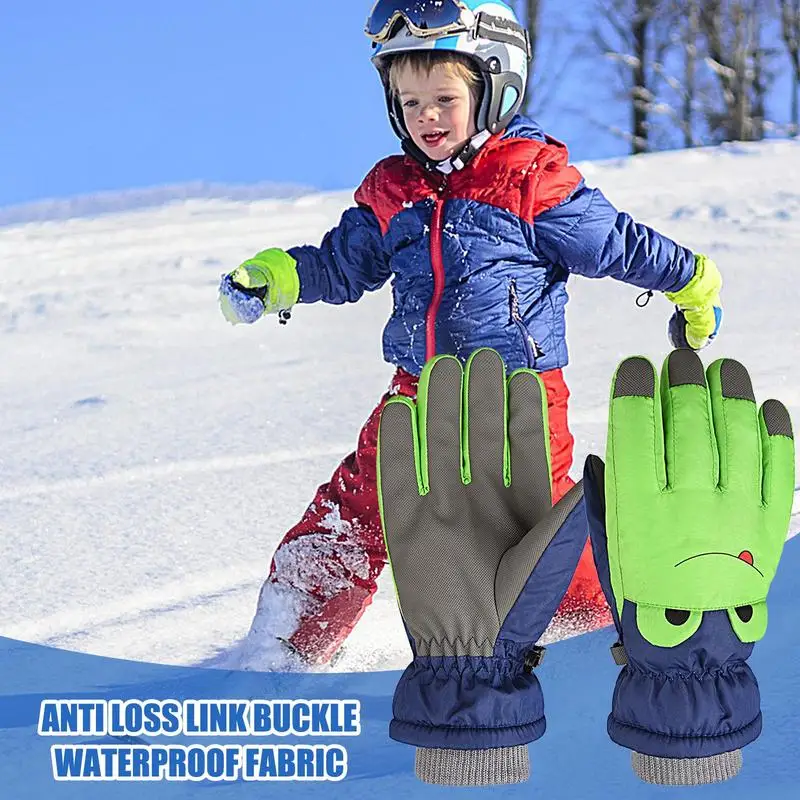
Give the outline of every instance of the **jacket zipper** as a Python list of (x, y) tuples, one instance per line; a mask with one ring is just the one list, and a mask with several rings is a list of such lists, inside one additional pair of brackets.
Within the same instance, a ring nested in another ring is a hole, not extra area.
[(509, 286), (509, 304), (511, 320), (516, 326), (522, 338), (525, 345), (527, 364), (529, 368), (535, 368), (537, 360), (545, 354), (539, 345), (526, 328), (519, 309), (519, 303), (516, 286), (516, 279), (511, 279)]
[(436, 319), (444, 291), (445, 275), (442, 245), (442, 223), (445, 200), (442, 196), (447, 186), (446, 179), (440, 183), (437, 191), (438, 195), (434, 200), (434, 205), (431, 219), (430, 242), (430, 253), (433, 276), (433, 292), (431, 301), (426, 314), (426, 361), (436, 356)]

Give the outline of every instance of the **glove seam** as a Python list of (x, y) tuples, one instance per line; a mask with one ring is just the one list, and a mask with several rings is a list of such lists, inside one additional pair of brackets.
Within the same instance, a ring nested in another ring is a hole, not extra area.
[(731, 663), (729, 666), (724, 666), (702, 672), (688, 671), (653, 671), (642, 668), (633, 661), (628, 653), (629, 660), (626, 667), (630, 672), (634, 672), (647, 677), (657, 679), (666, 679), (672, 682), (679, 680), (684, 681), (688, 681), (694, 679), (698, 679), (702, 680), (708, 677), (715, 678), (719, 676), (727, 676), (735, 671), (739, 671), (742, 667), (747, 668), (746, 660), (742, 660)]
[[(520, 660), (506, 657), (480, 656), (418, 656), (411, 664), (412, 668), (416, 667), (416, 671), (424, 671), (447, 676), (454, 674), (462, 675), (466, 673), (471, 673), (477, 676), (485, 675), (487, 677), (501, 673), (515, 675), (524, 672), (524, 664)], [(432, 664), (427, 660), (433, 658), (452, 658), (455, 662), (449, 665), (439, 664)], [(463, 665), (455, 663), (457, 658), (478, 658), (482, 660), (478, 665), (468, 663)], [(510, 667), (504, 670), (503, 666)]]
[[(658, 603), (650, 601), (639, 600), (635, 597), (626, 597), (625, 599), (639, 607), (640, 606), (651, 608), (662, 609), (666, 607), (681, 608), (688, 611), (694, 611), (702, 613), (707, 613), (717, 611), (726, 611), (730, 608), (742, 605), (754, 605), (767, 602), (767, 595), (760, 594), (754, 597), (750, 595), (735, 597), (730, 606), (723, 607), (715, 606), (710, 608), (702, 607), (689, 607), (688, 605), (680, 606), (679, 605), (671, 606), (662, 602)], [(673, 496), (683, 490), (672, 487), (668, 487), (660, 491), (662, 496)], [(728, 492), (724, 487), (718, 485), (710, 491), (714, 491), (717, 496), (722, 497)], [(766, 508), (766, 504), (761, 501), (760, 508)]]
[(761, 712), (759, 710), (759, 714), (747, 723), (735, 729), (721, 733), (715, 734), (705, 734), (699, 733), (693, 734), (669, 733), (657, 731), (619, 720), (616, 716), (611, 715), (615, 725), (632, 730), (643, 732), (650, 735), (661, 737), (668, 739), (692, 739), (696, 740), (700, 739), (709, 741), (735, 735), (745, 730), (753, 725), (758, 718)]
[[(398, 720), (408, 725), (412, 725), (429, 730), (442, 731), (452, 730), (455, 731), (464, 731), (468, 730), (481, 731), (507, 731), (526, 728), (536, 724), (545, 718), (544, 714), (536, 719), (526, 723), (504, 726), (485, 726), (467, 725), (463, 726), (447, 725), (432, 725), (422, 722), (403, 720)], [(482, 746), (475, 748), (454, 748), (457, 749), (467, 749), (474, 750), (497, 749), (490, 747)], [(427, 745), (417, 745), (420, 747), (431, 747)]]
[[(432, 645), (437, 645), (438, 649), (442, 649), (443, 644), (448, 646), (450, 650), (455, 650), (457, 645), (466, 646), (470, 644), (477, 645), (479, 648), (488, 645), (491, 649), (495, 646), (491, 639), (487, 638), (480, 642), (475, 639), (466, 640), (459, 638), (452, 640), (445, 638), (441, 639), (419, 639), (417, 646), (418, 650), (420, 645), (424, 645), (429, 651)], [(492, 658), (495, 656), (487, 655), (466, 656), (468, 657), (479, 658)], [(432, 656), (421, 656), (426, 658), (435, 657), (453, 657), (451, 656)]]

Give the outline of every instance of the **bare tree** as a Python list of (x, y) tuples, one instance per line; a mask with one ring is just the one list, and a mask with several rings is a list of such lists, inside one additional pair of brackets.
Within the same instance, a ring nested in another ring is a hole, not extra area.
[[(542, 0), (518, 0), (517, 9), (520, 19), (524, 20), (529, 33), (532, 57), (529, 67), (529, 77), (523, 113), (529, 116), (534, 116), (544, 111), (558, 95), (563, 84), (565, 75), (583, 53), (583, 43), (572, 26), (559, 19), (557, 25), (542, 24), (542, 11), (545, 4)], [(546, 63), (546, 69), (538, 67)]]
[(708, 108), (705, 114), (714, 138), (725, 141), (737, 140), (752, 141), (763, 138), (765, 122), (765, 98), (774, 78), (767, 63), (775, 52), (762, 44), (762, 28), (767, 9), (764, 0), (701, 0), (700, 25), (704, 35), (708, 54), (705, 61), (717, 79), (722, 97), (722, 108)]
[(531, 47), (531, 71), (535, 69), (536, 63), (537, 47), (539, 36), (539, 23), (541, 4), (541, 0), (525, 0), (525, 17), (530, 39)]
[[(658, 50), (660, 59), (651, 64), (653, 73), (660, 81), (658, 102), (650, 106), (650, 113), (671, 121), (681, 132), (683, 146), (689, 148), (703, 143), (696, 131), (695, 118), (701, 96), (708, 79), (700, 73), (701, 59), (701, 40), (699, 18), (701, 0), (667, 0), (663, 5), (657, 21), (660, 28), (671, 33), (668, 38), (663, 38)], [(668, 40), (669, 46), (663, 46)]]
[(649, 116), (656, 106), (656, 91), (657, 71), (653, 66), (661, 63), (669, 42), (664, 27), (659, 24), (666, 10), (666, 3), (661, 0), (597, 0), (596, 6), (600, 18), (593, 32), (595, 43), (606, 56), (618, 65), (625, 95), (629, 102), (630, 128), (626, 137), (630, 142), (633, 155), (650, 150), (651, 128)]
[(792, 67), (790, 136), (797, 137), (800, 132), (800, 0), (780, 0), (782, 36)]
[(536, 65), (537, 47), (539, 39), (539, 25), (541, 6), (541, 0), (525, 0), (522, 4), (524, 8), (524, 19), (529, 35), (531, 50), (531, 58), (529, 66), (529, 74), (531, 77), (524, 106), (524, 113), (532, 117), (533, 110), (533, 82), (533, 76), (536, 75)]
[(700, 28), (699, 19), (700, 15), (699, 0), (686, 0), (680, 5), (685, 13), (684, 21), (680, 28), (683, 47), (684, 71), (684, 79), (681, 124), (684, 140), (684, 147), (688, 148), (694, 146), (695, 142), (694, 133), (694, 112), (697, 89), (697, 76), (698, 44)]

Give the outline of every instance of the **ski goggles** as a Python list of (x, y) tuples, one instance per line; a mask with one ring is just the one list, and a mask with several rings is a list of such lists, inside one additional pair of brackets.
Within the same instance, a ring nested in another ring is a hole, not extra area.
[(445, 36), (472, 30), (476, 23), (476, 16), (461, 0), (377, 0), (368, 18), (365, 28), (365, 33), (373, 42), (381, 43), (389, 39), (397, 21), (402, 19), (412, 35), (420, 38)]

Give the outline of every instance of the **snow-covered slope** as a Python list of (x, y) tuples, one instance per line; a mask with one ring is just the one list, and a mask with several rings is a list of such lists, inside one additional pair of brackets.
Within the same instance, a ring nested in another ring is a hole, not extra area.
[[(391, 302), (386, 289), (350, 307), (300, 307), (286, 328), (267, 318), (253, 327), (229, 327), (217, 312), (216, 289), (220, 274), (259, 248), (317, 242), (352, 199), (346, 192), (295, 199), (245, 202), (195, 199), (158, 208), (0, 228), (0, 344), (4, 356), (0, 384), (0, 595), (4, 635), (97, 654), (177, 664), (212, 663), (246, 633), (274, 546), (342, 456), (353, 447), (359, 427), (385, 388), (392, 370), (380, 360), (380, 332)], [(580, 165), (588, 180), (640, 220), (717, 259), (724, 275), (725, 328), (705, 357), (734, 356), (749, 366), (759, 399), (777, 395), (800, 421), (800, 324), (800, 143), (774, 142)], [(668, 351), (665, 328), (670, 306), (658, 296), (644, 310), (635, 306), (636, 289), (608, 281), (574, 280), (568, 310), (572, 428), (576, 438), (576, 464), (604, 445), (608, 381), (619, 358), (638, 352), (660, 361)], [(406, 663), (407, 647), (387, 574), (380, 592), (354, 633), (338, 670), (397, 668)]]

